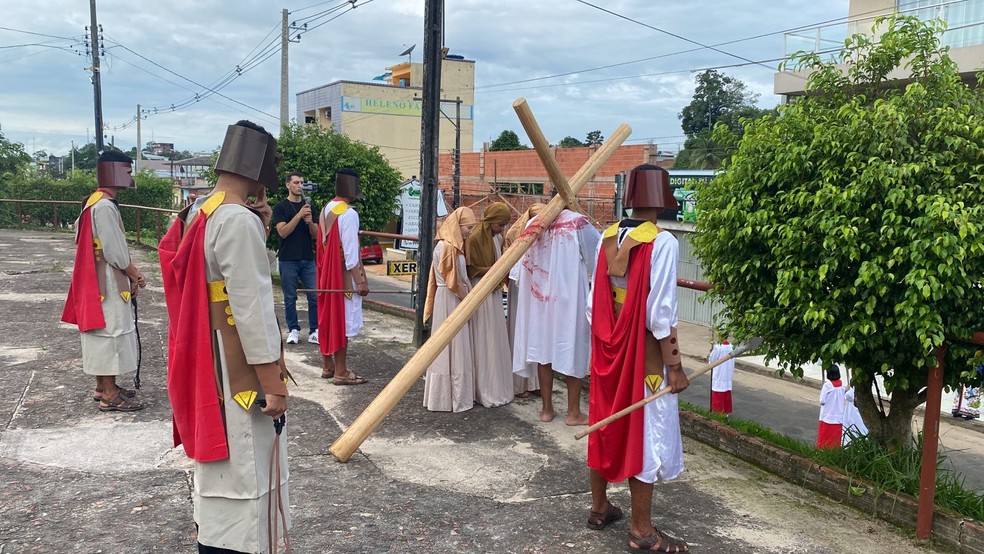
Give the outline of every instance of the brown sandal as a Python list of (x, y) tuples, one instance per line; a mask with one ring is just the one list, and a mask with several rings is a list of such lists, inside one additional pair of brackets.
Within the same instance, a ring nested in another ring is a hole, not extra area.
[(350, 371), (348, 376), (344, 377), (340, 377), (336, 376), (333, 379), (333, 384), (337, 386), (359, 385), (367, 383), (369, 381), (367, 379), (354, 373)]
[(335, 376), (335, 371), (333, 367), (332, 369), (331, 369), (327, 371), (323, 370), (321, 374), (321, 378), (324, 379), (333, 379)]
[[(118, 387), (119, 393), (124, 396), (124, 398), (130, 399), (135, 398), (137, 392), (134, 390), (126, 389), (122, 387)], [(93, 395), (93, 401), (101, 401), (102, 399), (103, 390), (100, 388), (95, 388)]]
[(644, 537), (639, 537), (630, 531), (628, 543), (629, 548), (637, 550), (673, 554), (685, 552), (689, 552), (689, 545), (684, 541), (668, 535), (658, 529), (654, 528), (654, 532), (648, 536)]
[(586, 524), (588, 528), (595, 530), (602, 530), (609, 525), (623, 518), (623, 511), (609, 501), (608, 507), (604, 513), (591, 511)]
[(103, 398), (100, 403), (99, 410), (103, 412), (111, 412), (115, 411), (122, 412), (132, 412), (144, 409), (144, 405), (132, 399), (128, 399), (123, 394), (118, 394), (115, 398), (109, 399)]

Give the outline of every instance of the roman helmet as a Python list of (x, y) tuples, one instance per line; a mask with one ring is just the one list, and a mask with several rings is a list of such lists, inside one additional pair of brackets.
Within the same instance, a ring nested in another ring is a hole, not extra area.
[(99, 157), (97, 161), (97, 182), (99, 187), (130, 188), (136, 188), (135, 182), (132, 176), (132, 165), (133, 161), (129, 156), (117, 151), (105, 151)]
[(335, 178), (335, 192), (336, 196), (354, 200), (363, 198), (359, 183), (359, 175), (355, 170), (344, 168), (337, 170)]
[(644, 164), (636, 167), (630, 171), (623, 202), (623, 206), (627, 208), (661, 208), (677, 210), (679, 206), (669, 185), (669, 173), (664, 168), (648, 164)]
[(229, 126), (214, 168), (216, 173), (229, 172), (259, 182), (270, 192), (275, 192), (280, 186), (276, 171), (281, 159), (277, 151), (277, 140), (262, 127), (249, 121), (244, 120)]

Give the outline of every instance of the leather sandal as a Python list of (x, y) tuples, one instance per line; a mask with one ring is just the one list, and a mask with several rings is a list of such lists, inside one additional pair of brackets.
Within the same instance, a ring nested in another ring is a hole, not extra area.
[(684, 541), (671, 536), (659, 530), (654, 528), (654, 532), (648, 536), (644, 537), (639, 537), (630, 531), (628, 543), (629, 548), (636, 550), (673, 554), (689, 552), (689, 545)]
[[(126, 389), (122, 387), (118, 387), (120, 394), (129, 399), (135, 398), (137, 393), (135, 390)], [(103, 390), (100, 388), (95, 388), (93, 395), (93, 401), (101, 401), (102, 399)]]
[(144, 405), (132, 399), (125, 398), (123, 394), (118, 394), (115, 398), (109, 399), (103, 398), (100, 403), (99, 410), (103, 412), (112, 412), (116, 411), (121, 412), (132, 412), (144, 409)]
[(588, 528), (595, 530), (602, 530), (609, 525), (623, 518), (623, 511), (609, 501), (608, 507), (604, 513), (591, 511), (586, 524)]

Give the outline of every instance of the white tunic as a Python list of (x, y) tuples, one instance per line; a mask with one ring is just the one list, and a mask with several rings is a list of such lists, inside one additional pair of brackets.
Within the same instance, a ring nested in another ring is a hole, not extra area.
[[(675, 479), (684, 470), (683, 451), (678, 409), (678, 394), (667, 394), (645, 405), (643, 469), (635, 478), (647, 483)], [(669, 336), (671, 327), (677, 327), (677, 285), (678, 241), (671, 233), (664, 231), (659, 233), (653, 243), (650, 265), (650, 292), (647, 298), (647, 329), (657, 340)], [(626, 277), (609, 277), (612, 286), (625, 288), (627, 282)], [(643, 381), (637, 384), (644, 390), (646, 398), (651, 395)], [(587, 312), (589, 322), (591, 317), (591, 296), (589, 294)], [(620, 229), (619, 244), (623, 240), (627, 230)], [(598, 256), (603, 247), (599, 242)], [(665, 379), (660, 389), (667, 386)]]
[[(259, 406), (254, 405), (248, 413), (232, 399), (224, 351), (219, 347), (227, 438), (230, 456), (227, 460), (195, 464), (194, 493), (194, 517), (199, 526), (198, 541), (205, 545), (252, 553), (268, 553), (268, 502), (271, 496), (270, 467), (275, 436), (272, 418), (261, 413)], [(224, 280), (236, 328), (249, 364), (263, 364), (278, 361), (281, 350), (281, 335), (274, 308), (272, 282), (261, 220), (244, 206), (229, 204), (217, 207), (207, 222), (205, 236), (206, 277), (210, 281)], [(285, 511), (289, 511), (287, 448), (287, 427), (279, 443), (281, 498)], [(278, 526), (281, 538), (285, 532)]]
[(829, 424), (842, 424), (845, 408), (847, 386), (843, 384), (839, 387), (835, 387), (830, 380), (825, 380), (822, 387), (819, 399), (821, 408), (820, 406), (819, 420)]
[[(349, 208), (338, 217), (336, 222), (342, 247), (346, 270), (352, 270), (360, 262), (360, 252), (359, 235), (360, 221), (357, 213), (349, 204)], [(352, 338), (357, 336), (363, 325), (362, 296), (353, 293), (349, 299), (346, 295), (345, 301), (346, 337)], [(331, 201), (324, 207), (323, 214), (326, 218), (339, 201)], [(353, 276), (348, 283), (342, 283), (346, 290), (357, 290)]]
[[(715, 392), (724, 392), (732, 390), (733, 375), (735, 362), (733, 358), (712, 369), (712, 377), (711, 390)], [(733, 351), (733, 346), (729, 344), (715, 344), (715, 345), (708, 357), (708, 362), (712, 363), (732, 353)]]
[(137, 367), (138, 345), (131, 303), (121, 297), (115, 274), (124, 270), (131, 262), (118, 208), (108, 197), (104, 196), (89, 208), (93, 238), (100, 240), (105, 261), (103, 280), (106, 288), (102, 306), (106, 327), (81, 333), (82, 369), (87, 375), (114, 376), (135, 371)]
[(581, 378), (587, 375), (590, 359), (590, 323), (585, 315), (590, 284), (590, 277), (593, 273), (600, 234), (585, 216), (565, 209), (531, 246), (514, 268), (517, 275), (516, 327), (513, 345), (513, 372), (527, 378), (535, 375), (537, 364), (552, 364), (552, 369), (564, 375)]

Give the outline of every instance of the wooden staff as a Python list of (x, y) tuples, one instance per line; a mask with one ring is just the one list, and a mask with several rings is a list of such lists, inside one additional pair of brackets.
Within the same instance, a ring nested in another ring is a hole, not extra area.
[[(564, 208), (566, 203), (560, 195), (554, 197), (520, 236), (503, 254), (480, 281), (433, 333), (429, 340), (420, 348), (352, 424), (330, 445), (329, 452), (342, 462), (346, 462), (355, 451), (390, 412), (471, 317), (492, 291), (499, 288), (512, 267)], [(586, 184), (629, 135), (632, 131), (628, 125), (622, 123), (570, 180), (570, 189), (575, 194)], [(519, 98), (514, 102), (513, 107), (532, 141), (534, 136), (543, 137), (525, 99)]]
[[(613, 414), (583, 430), (575, 434), (574, 438), (578, 440), (616, 420), (621, 418), (672, 391), (670, 388), (666, 387), (643, 399)], [(760, 337), (755, 337), (745, 344), (737, 348), (727, 355), (697, 370), (688, 376), (688, 379), (693, 379), (711, 370), (715, 367), (721, 364), (761, 345), (764, 340)]]

